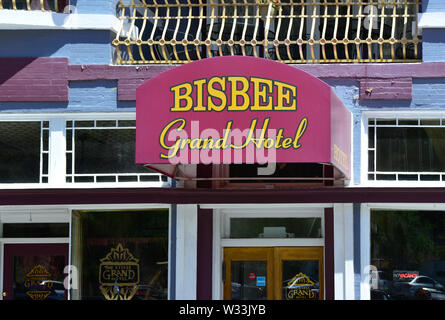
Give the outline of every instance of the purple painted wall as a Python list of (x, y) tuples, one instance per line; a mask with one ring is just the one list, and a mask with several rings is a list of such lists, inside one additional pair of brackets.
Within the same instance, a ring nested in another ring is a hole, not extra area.
[(360, 99), (365, 100), (408, 100), (412, 99), (412, 78), (408, 77), (394, 77), (392, 78), (366, 78), (360, 79)]
[[(136, 101), (136, 87), (141, 83), (176, 66), (121, 66), (99, 65), (69, 65), (68, 58), (1, 58), (0, 63), (0, 101), (68, 101), (69, 81), (118, 80), (118, 101)], [(412, 98), (412, 79), (427, 78), (445, 78), (445, 62), (424, 62), (414, 64), (338, 65), (296, 65), (293, 66), (319, 78), (348, 79), (357, 80), (360, 84), (360, 98), (364, 100), (404, 100)]]
[(0, 61), (0, 101), (8, 102), (15, 101), (68, 101), (68, 59), (64, 58), (2, 58)]

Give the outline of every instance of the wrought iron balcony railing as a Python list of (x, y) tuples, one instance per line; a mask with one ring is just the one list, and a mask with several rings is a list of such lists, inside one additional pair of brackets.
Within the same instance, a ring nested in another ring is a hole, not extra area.
[(68, 0), (0, 0), (0, 9), (23, 10), (29, 10), (27, 11), (36, 10), (45, 11), (62, 12), (69, 2)]
[(417, 18), (421, 0), (140, 0), (121, 0), (117, 6), (118, 16), (121, 22), (121, 31), (112, 42), (116, 50), (116, 64), (185, 63), (191, 61), (210, 57), (232, 55), (255, 56), (276, 60), (286, 63), (353, 63), (372, 62), (377, 63), (400, 62), (412, 62), (421, 60), (421, 38), (418, 33)]

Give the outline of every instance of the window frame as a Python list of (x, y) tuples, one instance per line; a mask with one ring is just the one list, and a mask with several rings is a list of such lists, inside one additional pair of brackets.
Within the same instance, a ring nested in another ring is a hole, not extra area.
[[(152, 174), (159, 176), (159, 181), (123, 182), (107, 182), (65, 182), (68, 175), (66, 168), (67, 151), (66, 140), (67, 121), (120, 120), (136, 120), (136, 112), (131, 112), (75, 113), (67, 112), (65, 113), (33, 113), (21, 114), (17, 113), (5, 114), (0, 115), (0, 121), (15, 121), (19, 122), (44, 121), (49, 121), (48, 134), (49, 145), (48, 148), (48, 183), (42, 183), (42, 179), (37, 183), (0, 183), (0, 189), (19, 189), (30, 188), (35, 189), (58, 188), (115, 188), (168, 187), (171, 185), (171, 179), (167, 177), (167, 181), (163, 181), (161, 174), (156, 173)], [(42, 152), (40, 156), (42, 159)]]
[[(43, 118), (37, 119), (29, 119), (9, 118), (4, 118), (2, 115), (0, 118), (0, 122), (6, 123), (7, 122), (33, 123), (40, 123), (40, 134), (39, 139), (40, 143), (39, 148), (39, 182), (15, 183), (4, 183), (0, 182), (0, 190), (5, 185), (11, 185), (15, 184), (26, 185), (48, 185), (49, 181), (49, 173), (50, 159), (49, 159), (51, 151), (49, 121)], [(46, 174), (44, 171), (44, 154), (46, 154), (47, 162), (46, 167)], [(48, 137), (46, 143), (45, 142), (43, 137), (44, 135), (44, 131), (48, 131)], [(47, 123), (47, 125), (44, 124)]]
[[(368, 128), (369, 128), (368, 121), (373, 118), (386, 119), (442, 119), (442, 126), (445, 127), (445, 111), (424, 110), (406, 111), (400, 111), (389, 110), (385, 111), (363, 111), (361, 119), (361, 136), (360, 159), (361, 163), (360, 168), (360, 185), (368, 187), (437, 187), (445, 185), (445, 178), (440, 181), (424, 181), (418, 180), (414, 181), (392, 180), (368, 180), (368, 163), (369, 159), (368, 155), (369, 147), (369, 141), (368, 137), (369, 133)], [(418, 171), (417, 174), (431, 174), (428, 172), (422, 172)], [(444, 175), (445, 171), (441, 174)]]

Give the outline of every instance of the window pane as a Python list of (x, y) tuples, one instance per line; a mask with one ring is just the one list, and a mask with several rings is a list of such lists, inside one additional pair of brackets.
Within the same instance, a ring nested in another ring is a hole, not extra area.
[(377, 270), (373, 278), (376, 281), (371, 281), (372, 293), (384, 292), (394, 299), (434, 299), (445, 300), (445, 290), (438, 285), (434, 291), (423, 290), (426, 283), (438, 283), (445, 285), (445, 212), (441, 211), (371, 211), (371, 265), (375, 266)]
[(283, 286), (282, 297), (283, 300), (312, 300), (319, 299), (319, 264), (318, 260), (282, 260), (282, 277), (283, 281), (282, 286)]
[(13, 261), (13, 296), (14, 300), (30, 300), (35, 301), (62, 300), (66, 300), (65, 289), (63, 283), (65, 275), (63, 271), (66, 264), (65, 256), (59, 255), (35, 255), (31, 256), (28, 255), (24, 256), (14, 256)]
[(3, 237), (8, 238), (23, 238), (46, 237), (69, 237), (69, 223), (4, 223), (3, 226)]
[(230, 238), (321, 238), (321, 218), (230, 218)]
[(377, 129), (377, 171), (428, 172), (440, 172), (445, 171), (445, 128), (419, 128), (393, 127), (383, 128), (381, 127)]
[[(267, 261), (231, 261), (231, 300), (267, 300), (267, 289), (266, 282), (271, 280), (267, 278)], [(258, 285), (257, 277), (258, 278), (260, 277), (266, 280), (260, 285)], [(252, 273), (257, 276), (254, 278), (250, 276)]]
[(1, 148), (0, 157), (0, 183), (39, 183), (40, 171), (40, 146), (41, 126), (41, 122), (0, 122), (0, 144)]
[(135, 164), (135, 129), (97, 129), (93, 130), (75, 130), (75, 174), (116, 173), (149, 173), (147, 169)]
[(78, 235), (77, 242), (73, 243), (72, 255), (73, 263), (82, 267), (81, 278), (81, 291), (73, 291), (73, 299), (88, 299), (103, 300), (115, 297), (119, 300), (125, 297), (134, 300), (150, 300), (167, 299), (168, 255), (168, 210), (153, 210), (149, 211), (89, 212), (73, 212), (73, 232)]

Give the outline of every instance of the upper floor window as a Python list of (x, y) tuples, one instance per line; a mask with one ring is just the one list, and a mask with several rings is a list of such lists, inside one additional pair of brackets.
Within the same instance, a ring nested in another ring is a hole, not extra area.
[(123, 186), (134, 187), (160, 187), (169, 185), (168, 177), (143, 167), (135, 163), (135, 123), (134, 114), (123, 115), (61, 115), (41, 116), (42, 120), (38, 120), (40, 115), (9, 115), (0, 120), (0, 145), (3, 149), (0, 153), (0, 187), (10, 188), (22, 187), (26, 184), (30, 187), (84, 187), (88, 186), (101, 187)]
[(69, 4), (69, 0), (0, 0), (0, 9), (24, 10), (28, 10), (29, 11), (33, 10), (48, 11), (59, 12), (63, 12), (65, 7)]
[(368, 118), (368, 180), (403, 181), (445, 181), (445, 119), (437, 118), (427, 118), (406, 117), (402, 118)]
[(195, 0), (180, 0), (176, 1), (160, 0), (133, 1), (121, 0), (117, 7), (117, 14), (122, 23), (120, 31), (112, 42), (116, 49), (116, 64), (166, 63), (183, 63), (208, 57), (236, 55), (262, 57), (287, 63), (319, 63), (396, 62), (419, 61), (421, 57), (420, 46), (421, 40), (417, 26), (417, 15), (420, 9), (420, 0), (230, 0), (226, 1), (220, 0), (201, 1)]
[(1, 148), (0, 157), (0, 184), (5, 183), (48, 183), (48, 165), (49, 161), (48, 157), (49, 149), (49, 125), (48, 121), (31, 121), (27, 122), (11, 121), (0, 121), (0, 144)]
[(66, 182), (91, 182), (95, 183), (106, 182), (128, 182), (151, 181), (159, 181), (160, 176), (135, 163), (135, 120), (87, 120), (73, 121), (71, 120), (66, 122), (66, 157), (67, 161), (66, 172)]

